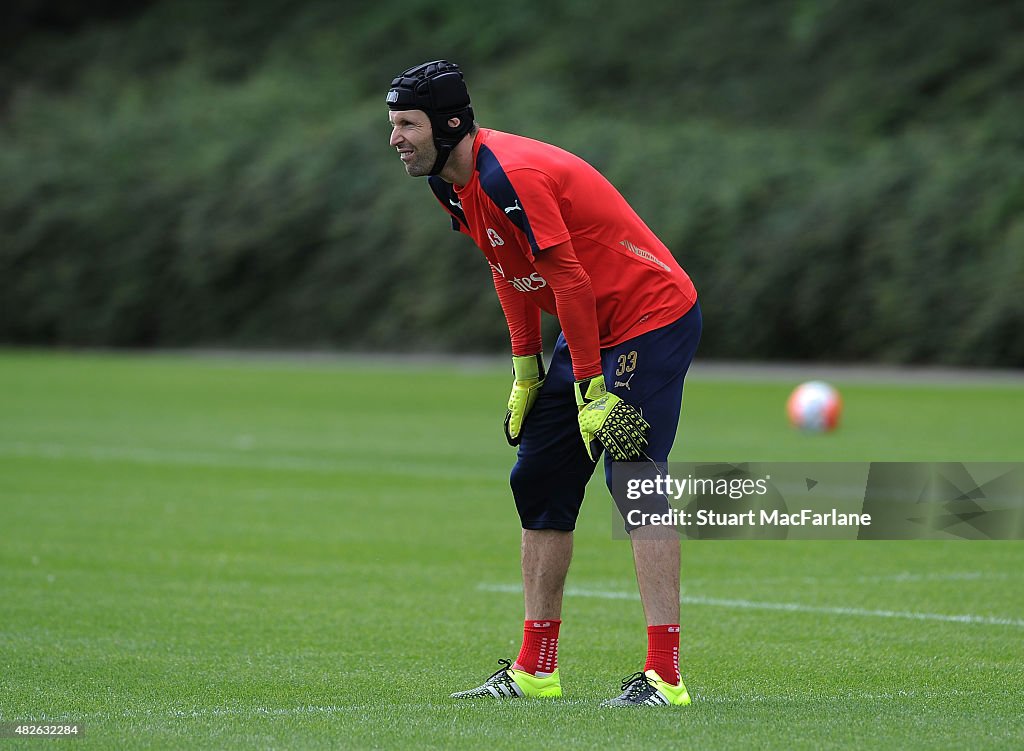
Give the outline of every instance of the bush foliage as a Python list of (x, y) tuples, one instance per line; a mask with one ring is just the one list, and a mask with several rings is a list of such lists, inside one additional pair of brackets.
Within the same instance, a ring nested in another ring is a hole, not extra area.
[(453, 234), (422, 180), (409, 180), (389, 146), (383, 95), (393, 74), (422, 60), (445, 56), (464, 66), (481, 124), (549, 140), (579, 153), (605, 172), (676, 254), (699, 288), (706, 321), (704, 357), (864, 360), (1024, 367), (1024, 44), (1024, 8), (1017, 2), (951, 0), (686, 4), (663, 0), (625, 5), (608, 0), (520, 1), (513, 10), (446, 0), (385, 3), (183, 1), (74, 3), (21, 1), (7, 10), (0, 87), (0, 340), (15, 344), (316, 347), (410, 351), (501, 351), (508, 342), (485, 263), (467, 239)]

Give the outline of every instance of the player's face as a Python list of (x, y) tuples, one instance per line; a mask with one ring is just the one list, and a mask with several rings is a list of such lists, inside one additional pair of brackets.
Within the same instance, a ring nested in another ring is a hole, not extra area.
[(390, 145), (396, 148), (408, 174), (415, 177), (428, 175), (437, 157), (437, 152), (433, 142), (432, 128), (426, 113), (420, 110), (389, 111), (389, 118), (392, 128)]

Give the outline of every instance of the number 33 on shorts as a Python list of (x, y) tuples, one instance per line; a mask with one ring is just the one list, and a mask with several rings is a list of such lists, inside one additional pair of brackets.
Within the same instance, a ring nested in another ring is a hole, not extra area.
[(620, 376), (635, 371), (637, 364), (637, 360), (638, 356), (637, 351), (633, 350), (625, 354), (619, 355), (617, 359), (617, 367), (615, 371), (615, 376)]

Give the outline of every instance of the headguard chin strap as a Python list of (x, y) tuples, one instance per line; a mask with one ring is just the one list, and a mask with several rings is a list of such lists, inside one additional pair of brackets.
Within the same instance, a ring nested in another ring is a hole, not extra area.
[[(386, 100), (390, 110), (397, 111), (418, 109), (426, 113), (432, 126), (434, 144), (437, 151), (437, 157), (429, 175), (436, 175), (442, 170), (454, 148), (473, 129), (474, 117), (468, 92), (461, 71), (457, 65), (443, 60), (438, 60), (416, 66), (405, 71), (393, 80)], [(459, 118), (459, 124), (456, 128), (449, 127), (448, 122), (450, 118)]]

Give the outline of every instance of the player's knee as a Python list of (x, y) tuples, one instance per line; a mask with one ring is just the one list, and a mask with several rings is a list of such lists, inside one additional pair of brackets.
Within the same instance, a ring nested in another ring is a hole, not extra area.
[(510, 486), (521, 517), (525, 510), (534, 505), (544, 496), (544, 487), (542, 474), (532, 463), (519, 461), (513, 467), (510, 474)]
[(523, 528), (530, 529), (550, 529), (573, 530), (583, 498), (587, 477), (576, 477), (571, 473), (553, 473), (550, 467), (527, 461), (518, 461), (510, 473), (510, 484)]

